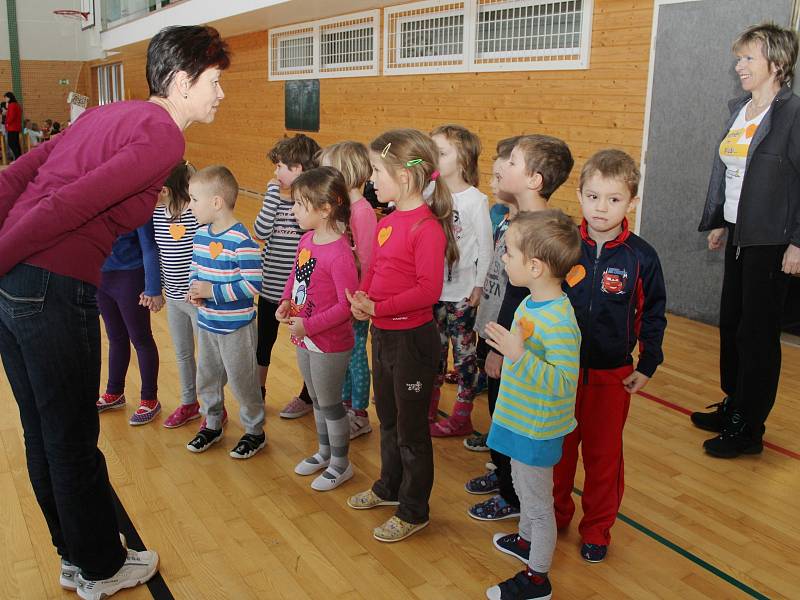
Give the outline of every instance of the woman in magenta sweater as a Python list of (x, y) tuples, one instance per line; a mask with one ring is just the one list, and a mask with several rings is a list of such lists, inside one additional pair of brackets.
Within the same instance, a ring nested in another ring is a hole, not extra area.
[(192, 26), (165, 28), (151, 40), (148, 52), (147, 77), (151, 95), (149, 101), (119, 102), (87, 110), (68, 130), (24, 155), (0, 174), (0, 355), (19, 408), (24, 433), (29, 477), (61, 559), (61, 584), (85, 599), (99, 599), (148, 580), (157, 570), (158, 558), (156, 552), (127, 550), (120, 541), (111, 488), (103, 455), (98, 448), (99, 420), (95, 404), (100, 383), (100, 330), (95, 293), (102, 265), (118, 235), (134, 230), (151, 218), (161, 186), (184, 152), (183, 130), (194, 122), (211, 122), (224, 95), (219, 84), (220, 72), (229, 66), (227, 46), (212, 27)]

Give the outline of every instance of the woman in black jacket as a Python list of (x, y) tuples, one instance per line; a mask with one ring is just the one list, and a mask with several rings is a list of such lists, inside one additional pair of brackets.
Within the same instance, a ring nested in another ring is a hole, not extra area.
[(691, 420), (698, 428), (719, 433), (704, 443), (705, 452), (722, 459), (761, 452), (765, 421), (775, 401), (781, 366), (780, 323), (788, 286), (788, 275), (800, 275), (800, 100), (789, 87), (798, 53), (798, 39), (794, 31), (770, 23), (750, 27), (738, 37), (733, 46), (736, 57), (736, 71), (746, 95), (730, 102), (731, 113), (714, 162), (705, 207), (699, 230), (708, 232), (708, 246), (711, 251), (725, 247), (725, 261), (720, 313), (720, 362), (721, 384), (725, 397), (711, 413), (692, 413)]

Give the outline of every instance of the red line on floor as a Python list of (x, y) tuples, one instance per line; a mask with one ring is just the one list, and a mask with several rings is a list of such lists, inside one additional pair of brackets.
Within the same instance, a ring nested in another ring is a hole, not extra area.
[[(638, 395), (662, 405), (666, 407), (686, 415), (690, 415), (692, 411), (686, 408), (672, 402), (663, 399), (646, 392), (640, 391), (639, 390)], [(798, 453), (783, 447), (764, 440), (763, 445), (768, 448), (796, 460), (800, 460), (800, 453)]]

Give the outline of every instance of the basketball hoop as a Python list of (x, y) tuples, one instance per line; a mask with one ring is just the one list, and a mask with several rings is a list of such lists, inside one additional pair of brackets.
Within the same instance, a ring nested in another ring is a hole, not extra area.
[(87, 21), (90, 13), (77, 10), (67, 9), (58, 9), (53, 11), (54, 14), (63, 17), (71, 19), (83, 21)]

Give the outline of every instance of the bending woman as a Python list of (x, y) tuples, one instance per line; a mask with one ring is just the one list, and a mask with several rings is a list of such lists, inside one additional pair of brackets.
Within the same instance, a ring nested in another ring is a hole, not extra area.
[(103, 263), (117, 237), (144, 224), (151, 218), (161, 186), (184, 153), (183, 130), (194, 122), (211, 122), (224, 95), (219, 85), (220, 72), (229, 66), (228, 48), (213, 28), (196, 26), (166, 28), (152, 39), (148, 50), (147, 77), (151, 95), (149, 101), (119, 102), (87, 110), (68, 130), (26, 153), (0, 174), (0, 355), (20, 411), (30, 480), (62, 562), (61, 584), (85, 599), (100, 599), (148, 580), (157, 570), (158, 558), (156, 552), (126, 550), (120, 538), (104, 456), (98, 448), (99, 420), (95, 404), (100, 383), (100, 330), (95, 293)]

